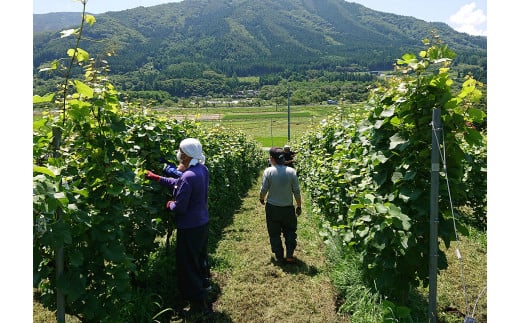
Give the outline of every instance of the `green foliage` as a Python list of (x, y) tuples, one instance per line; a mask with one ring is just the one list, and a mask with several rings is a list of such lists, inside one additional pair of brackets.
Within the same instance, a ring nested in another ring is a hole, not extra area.
[[(214, 221), (231, 216), (240, 196), (256, 178), (262, 163), (260, 148), (246, 139), (244, 134), (229, 132), (224, 129), (203, 130), (196, 123), (165, 119), (130, 113), (134, 108), (120, 106), (118, 93), (105, 75), (109, 69), (105, 62), (100, 64), (77, 46), (67, 51), (72, 63), (84, 67), (84, 80), (71, 79), (53, 95), (33, 98), (36, 104), (48, 103), (62, 108), (59, 117), (47, 112), (33, 124), (33, 156), (34, 160), (33, 201), (34, 234), (33, 239), (33, 285), (41, 291), (40, 301), (48, 308), (56, 309), (56, 289), (60, 289), (65, 296), (67, 313), (77, 316), (88, 322), (112, 322), (149, 321), (161, 309), (156, 294), (140, 285), (150, 277), (143, 276), (150, 264), (149, 256), (159, 251), (157, 239), (171, 233), (173, 226), (171, 215), (163, 208), (169, 193), (152, 184), (144, 178), (144, 169), (160, 170), (159, 157), (173, 157), (182, 138), (198, 137), (204, 148), (211, 177), (210, 192), (210, 212)], [(55, 259), (57, 252), (61, 247), (64, 251), (64, 272), (57, 277)], [(72, 32), (79, 42), (81, 32)], [(54, 70), (67, 69), (55, 63)], [(87, 22), (94, 23), (94, 19), (84, 16)]]
[[(407, 53), (397, 62), (396, 75), (373, 91), (367, 106), (367, 115), (362, 115), (344, 109), (336, 116), (324, 121), (319, 130), (303, 139), (298, 145), (302, 181), (311, 193), (317, 211), (324, 214), (323, 231), (324, 238), (339, 236), (343, 244), (353, 247), (360, 255), (367, 281), (383, 293), (400, 303), (406, 302), (410, 288), (428, 284), (430, 162), (431, 148), (431, 121), (433, 109), (441, 109), (443, 129), (442, 159), (446, 168), (441, 171), (442, 180), (449, 182), (450, 192), (447, 185), (441, 186), (439, 197), (440, 220), (439, 225), (439, 238), (448, 246), (455, 236), (450, 208), (452, 201), (455, 208), (471, 204), (480, 219), (485, 218), (484, 207), (475, 201), (485, 201), (485, 136), (465, 123), (481, 120), (485, 117), (484, 112), (473, 108), (473, 104), (480, 98), (479, 83), (469, 77), (458, 94), (452, 94), (452, 82), (449, 73), (454, 53), (439, 41), (433, 44), (426, 42), (429, 47), (417, 56)], [(439, 269), (447, 268), (446, 256), (439, 251)], [(458, 229), (464, 234), (465, 230), (460, 221), (459, 214), (455, 214)]]
[(402, 322), (413, 323), (410, 313), (411, 312), (409, 308), (404, 306), (397, 306), (393, 303), (386, 300), (382, 302), (385, 309), (383, 321), (386, 322)]

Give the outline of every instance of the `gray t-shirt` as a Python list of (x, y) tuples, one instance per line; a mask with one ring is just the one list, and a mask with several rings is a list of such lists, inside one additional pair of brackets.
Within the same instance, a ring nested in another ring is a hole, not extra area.
[(260, 194), (267, 194), (267, 203), (277, 206), (293, 206), (293, 196), (296, 198), (301, 198), (298, 178), (297, 178), (295, 169), (284, 165), (275, 165), (264, 169)]

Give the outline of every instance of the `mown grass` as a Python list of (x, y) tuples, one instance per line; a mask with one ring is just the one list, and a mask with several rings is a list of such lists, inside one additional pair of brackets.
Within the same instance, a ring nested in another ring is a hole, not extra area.
[[(33, 323), (43, 323), (56, 322), (56, 313), (55, 311), (51, 311), (47, 309), (41, 304), (37, 301), (33, 299)], [(77, 323), (81, 322), (79, 319), (73, 316), (69, 315), (65, 315), (65, 321), (71, 323)]]
[(214, 308), (218, 313), (223, 314), (232, 322), (348, 322), (348, 317), (336, 314), (336, 292), (328, 275), (325, 255), (323, 251), (325, 247), (317, 230), (315, 219), (306, 205), (304, 213), (298, 219), (298, 245), (294, 254), (298, 260), (296, 264), (278, 265), (273, 262), (265, 222), (265, 209), (258, 201), (259, 184), (256, 184), (243, 200), (242, 208), (233, 215), (233, 222), (226, 229), (224, 235), (212, 257), (213, 263), (213, 274), (216, 284), (220, 287), (221, 293), (215, 301)]

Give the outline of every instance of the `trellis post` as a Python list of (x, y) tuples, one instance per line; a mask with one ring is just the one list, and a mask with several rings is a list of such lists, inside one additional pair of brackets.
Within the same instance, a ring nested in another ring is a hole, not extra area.
[(441, 128), (441, 110), (434, 107), (432, 115), (432, 140), (431, 163), (431, 181), (430, 204), (430, 227), (429, 264), (429, 303), (428, 314), (430, 323), (435, 323), (437, 314), (436, 306), (437, 304), (437, 281), (438, 259), (438, 207), (439, 185), (439, 176), (440, 166), (439, 162), (440, 150), (439, 135)]

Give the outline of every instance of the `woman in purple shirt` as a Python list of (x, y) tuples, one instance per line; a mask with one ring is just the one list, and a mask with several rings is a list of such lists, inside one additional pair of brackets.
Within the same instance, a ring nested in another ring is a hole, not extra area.
[(190, 314), (208, 314), (212, 312), (211, 305), (208, 301), (207, 292), (209, 285), (209, 266), (207, 261), (208, 253), (209, 218), (208, 205), (209, 171), (204, 164), (205, 160), (200, 142), (193, 138), (188, 138), (181, 141), (177, 155), (179, 163), (178, 170), (183, 172), (181, 178), (162, 177), (147, 170), (146, 178), (156, 181), (172, 190), (173, 200), (167, 201), (166, 208), (175, 213), (176, 237), (176, 268), (178, 284), (182, 296), (190, 302)]

